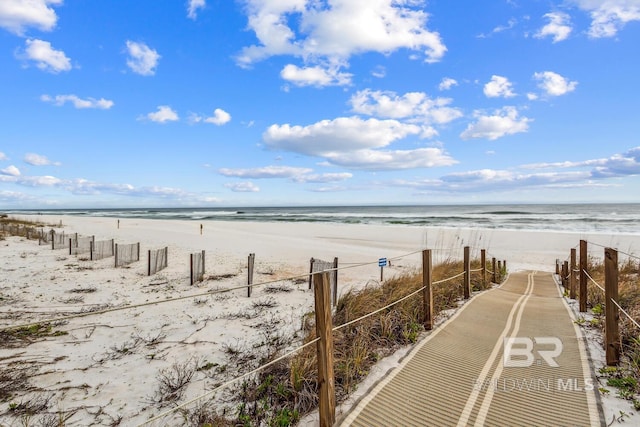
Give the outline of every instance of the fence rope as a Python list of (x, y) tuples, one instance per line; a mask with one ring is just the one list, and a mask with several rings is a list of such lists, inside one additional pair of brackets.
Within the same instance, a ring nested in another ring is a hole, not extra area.
[[(14, 325), (0, 328), (0, 332), (31, 327), (43, 323), (52, 323), (65, 321), (73, 319), (100, 315), (113, 312), (126, 310), (178, 301), (186, 299), (213, 295), (230, 292), (237, 290), (246, 289), (248, 285), (244, 284), (239, 286), (215, 291), (210, 291), (162, 300), (130, 305), (124, 305), (107, 309), (80, 313), (48, 319), (41, 320), (24, 324)], [(253, 288), (286, 281), (291, 281), (301, 278), (308, 278), (313, 274), (308, 273), (304, 273), (299, 275), (288, 277), (252, 284)], [(370, 262), (323, 270), (322, 272), (330, 272), (372, 265), (378, 265), (378, 260)], [(408, 256), (423, 251), (416, 251), (409, 254), (399, 256), (399, 257)]]
[(210, 391), (168, 410), (163, 412), (156, 416), (147, 420), (138, 426), (143, 426), (160, 419), (178, 410), (210, 395), (240, 380), (255, 374), (264, 369), (315, 343), (320, 341), (320, 337), (315, 339), (295, 349), (290, 351), (279, 357), (237, 378), (230, 380), (223, 384), (222, 384)]
[(347, 326), (365, 319), (389, 308), (417, 294), (425, 289), (425, 285), (419, 289), (394, 302), (393, 302), (386, 306), (378, 309), (372, 312), (362, 316), (359, 318), (355, 319), (343, 324), (333, 328), (332, 331), (337, 331)]
[(464, 270), (463, 272), (451, 277), (437, 281), (431, 283), (434, 284), (432, 285), (439, 284), (452, 280), (465, 274)]
[[(615, 249), (617, 252), (625, 255), (628, 257), (640, 260), (640, 256), (635, 255), (619, 250), (620, 249)], [(605, 249), (610, 247), (611, 246), (607, 246), (596, 243), (589, 241), (588, 240), (588, 244), (589, 244), (600, 247)]]
[(585, 274), (602, 292), (605, 292), (605, 289), (592, 278), (586, 270), (583, 270)]
[(637, 328), (640, 329), (640, 325), (637, 321), (632, 318), (630, 314), (629, 314), (612, 298), (609, 299), (625, 314), (628, 319), (632, 321)]

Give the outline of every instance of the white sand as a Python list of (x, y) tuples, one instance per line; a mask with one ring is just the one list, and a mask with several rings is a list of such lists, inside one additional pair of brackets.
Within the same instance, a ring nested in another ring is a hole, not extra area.
[[(529, 269), (552, 271), (556, 258), (565, 259), (581, 238), (636, 254), (640, 248), (640, 236), (585, 235), (566, 233), (418, 228), (414, 227), (296, 223), (203, 222), (203, 234), (197, 221), (122, 219), (109, 218), (64, 216), (32, 217), (54, 225), (62, 221), (64, 231), (103, 240), (113, 238), (121, 244), (141, 242), (141, 260), (126, 268), (113, 268), (113, 258), (93, 261), (13, 236), (0, 242), (0, 326), (19, 325), (94, 309), (152, 302), (246, 285), (247, 254), (256, 253), (255, 283), (279, 280), (275, 284), (255, 287), (252, 298), (247, 298), (245, 289), (74, 319), (57, 328), (69, 334), (45, 339), (25, 347), (0, 348), (0, 363), (13, 369), (30, 364), (38, 369), (29, 382), (32, 389), (19, 392), (10, 402), (19, 404), (39, 395), (50, 396), (48, 411), (54, 414), (60, 411), (74, 412), (67, 425), (109, 424), (122, 417), (122, 425), (137, 425), (173, 405), (156, 402), (159, 372), (178, 364), (214, 365), (209, 370), (196, 372), (179, 402), (184, 402), (243, 372), (243, 367), (228, 366), (226, 351), (253, 347), (256, 353), (266, 350), (264, 343), (279, 333), (292, 335), (300, 329), (303, 315), (313, 310), (313, 296), (304, 279), (296, 281), (284, 279), (308, 273), (310, 257), (328, 260), (338, 257), (342, 267), (352, 267), (339, 272), (340, 291), (380, 280), (377, 259), (384, 256), (392, 259), (392, 266), (385, 269), (385, 277), (417, 268), (420, 262), (419, 251), (426, 247), (434, 249), (434, 263), (450, 257), (460, 259), (463, 245), (471, 245), (475, 256), (485, 247), (490, 257), (507, 260), (510, 270)], [(208, 280), (195, 286), (189, 286), (189, 253), (205, 250)], [(169, 267), (150, 277), (146, 277), (146, 252), (166, 246), (169, 250)], [(7, 402), (0, 405), (0, 424), (22, 425), (23, 420), (12, 416)], [(290, 292), (267, 293), (273, 287), (286, 287)], [(600, 256), (602, 249), (592, 245), (593, 256)], [(384, 373), (384, 363), (376, 371)], [(275, 305), (264, 309), (258, 305)], [(368, 265), (355, 268), (360, 262)], [(171, 423), (180, 424), (177, 417)]]

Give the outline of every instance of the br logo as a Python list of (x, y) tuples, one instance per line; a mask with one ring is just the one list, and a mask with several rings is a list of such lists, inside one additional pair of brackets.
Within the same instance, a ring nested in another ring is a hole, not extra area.
[(504, 339), (503, 362), (503, 367), (529, 367), (533, 365), (536, 360), (534, 353), (537, 353), (542, 360), (550, 367), (557, 367), (559, 366), (555, 359), (562, 353), (563, 347), (561, 340), (556, 337), (536, 337), (532, 338), (524, 337), (509, 337)]

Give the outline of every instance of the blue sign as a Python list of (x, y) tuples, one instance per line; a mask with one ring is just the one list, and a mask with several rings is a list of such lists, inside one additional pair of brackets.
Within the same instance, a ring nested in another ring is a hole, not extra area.
[(378, 262), (379, 266), (382, 267), (387, 266), (387, 258), (380, 258)]

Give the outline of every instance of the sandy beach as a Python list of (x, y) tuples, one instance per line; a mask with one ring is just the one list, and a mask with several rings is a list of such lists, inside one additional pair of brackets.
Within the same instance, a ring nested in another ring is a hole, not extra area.
[[(204, 394), (217, 385), (242, 374), (244, 366), (230, 364), (228, 356), (234, 349), (252, 348), (259, 353), (275, 335), (290, 337), (290, 348), (295, 348), (304, 315), (313, 310), (313, 294), (306, 278), (311, 257), (330, 261), (337, 256), (341, 267), (350, 267), (339, 271), (339, 292), (380, 281), (377, 259), (385, 256), (393, 262), (385, 271), (385, 278), (419, 268), (421, 249), (434, 249), (434, 262), (449, 258), (460, 259), (464, 245), (472, 246), (472, 255), (485, 248), (489, 256), (508, 261), (509, 270), (553, 271), (556, 258), (564, 260), (581, 239), (636, 254), (640, 251), (640, 236), (544, 232), (313, 223), (289, 223), (124, 219), (101, 217), (23, 215), (18, 218), (60, 225), (56, 230), (124, 244), (140, 242), (141, 260), (123, 268), (114, 268), (113, 257), (96, 261), (16, 236), (0, 240), (0, 327), (9, 327), (82, 313), (141, 304), (145, 306), (69, 319), (54, 327), (63, 333), (30, 342), (13, 343), (0, 347), (0, 361), (5, 369), (29, 374), (24, 386), (0, 407), (0, 425), (24, 425), (25, 417), (14, 410), (19, 404), (40, 404), (40, 414), (31, 416), (31, 424), (68, 413), (67, 425), (138, 425), (176, 404)], [(179, 369), (194, 371), (177, 399), (168, 399), (161, 380)], [(205, 250), (206, 256), (205, 280), (192, 286), (189, 282), (189, 254)], [(168, 268), (147, 277), (147, 251), (168, 247)], [(252, 297), (246, 296), (247, 256), (255, 252), (255, 284)], [(164, 420), (167, 425), (180, 425), (180, 415)], [(603, 249), (592, 244), (590, 254), (599, 258)], [(200, 295), (169, 302), (161, 301), (195, 295)], [(234, 288), (227, 293), (204, 294)]]

